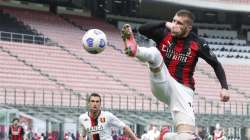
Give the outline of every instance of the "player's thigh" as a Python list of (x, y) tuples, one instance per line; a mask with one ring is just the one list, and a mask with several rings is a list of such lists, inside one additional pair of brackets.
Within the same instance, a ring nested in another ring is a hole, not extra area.
[(178, 82), (174, 79), (171, 76), (171, 81), (173, 82), (169, 82), (171, 87), (172, 87), (173, 96), (176, 98), (174, 99), (180, 103), (184, 103), (182, 104), (185, 105), (192, 106), (194, 94), (194, 91), (190, 88)]
[(176, 125), (180, 124), (184, 124), (195, 125), (195, 119), (193, 107), (193, 101), (194, 91), (191, 89), (175, 81), (175, 84), (171, 86), (173, 87), (172, 89), (173, 91), (171, 103), (171, 110), (173, 113), (173, 115)]
[(159, 100), (160, 100), (169, 105), (170, 104), (171, 92), (172, 91), (169, 83), (170, 81), (170, 75), (165, 65), (164, 63), (160, 71), (156, 73), (150, 72), (150, 76), (151, 90), (155, 97)]

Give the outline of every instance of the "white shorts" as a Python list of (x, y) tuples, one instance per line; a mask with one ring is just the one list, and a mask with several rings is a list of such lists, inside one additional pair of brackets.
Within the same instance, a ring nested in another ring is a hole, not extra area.
[(170, 110), (176, 126), (180, 124), (187, 124), (195, 126), (195, 120), (194, 111), (192, 106), (193, 102), (194, 91), (190, 88), (183, 85), (176, 81), (170, 74), (165, 64), (163, 64), (162, 68), (159, 73), (158, 71), (157, 73), (150, 72), (151, 86), (151, 88), (152, 92), (157, 99), (169, 105)]

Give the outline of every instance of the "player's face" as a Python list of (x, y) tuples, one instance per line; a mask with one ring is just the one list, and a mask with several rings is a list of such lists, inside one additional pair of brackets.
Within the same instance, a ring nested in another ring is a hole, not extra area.
[(189, 18), (188, 20), (188, 17), (183, 16), (179, 16), (175, 15), (173, 19), (172, 24), (173, 25), (171, 29), (171, 32), (174, 37), (181, 38), (186, 37), (189, 33), (191, 31), (192, 27), (188, 22)]
[(101, 102), (99, 97), (97, 96), (94, 96), (90, 97), (89, 105), (90, 111), (95, 112), (99, 111), (101, 106)]
[(13, 125), (17, 126), (19, 123), (18, 119), (17, 121), (16, 119), (13, 123)]

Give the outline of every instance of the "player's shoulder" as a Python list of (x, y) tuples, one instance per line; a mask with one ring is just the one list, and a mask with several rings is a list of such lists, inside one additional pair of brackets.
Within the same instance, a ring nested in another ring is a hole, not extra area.
[(108, 111), (101, 111), (101, 115), (102, 114), (106, 116), (109, 116), (114, 114)]
[(80, 119), (88, 118), (89, 117), (87, 112), (82, 114), (79, 116), (79, 120)]
[(194, 41), (197, 42), (200, 48), (209, 48), (208, 42), (203, 38), (192, 32), (190, 33)]
[(102, 111), (101, 114), (101, 116), (106, 117), (104, 118), (111, 119), (115, 117), (115, 116), (112, 112), (106, 111)]
[(90, 119), (87, 112), (85, 113), (84, 113), (79, 116), (79, 120), (80, 124), (84, 125), (86, 123), (90, 121)]

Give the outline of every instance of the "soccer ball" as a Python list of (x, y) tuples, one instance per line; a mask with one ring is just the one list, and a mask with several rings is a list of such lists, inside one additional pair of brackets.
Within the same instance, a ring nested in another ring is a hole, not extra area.
[(91, 29), (89, 30), (83, 35), (82, 40), (82, 45), (84, 49), (88, 52), (92, 54), (97, 54), (103, 52), (107, 45), (107, 40), (106, 36), (104, 32), (98, 29)]

